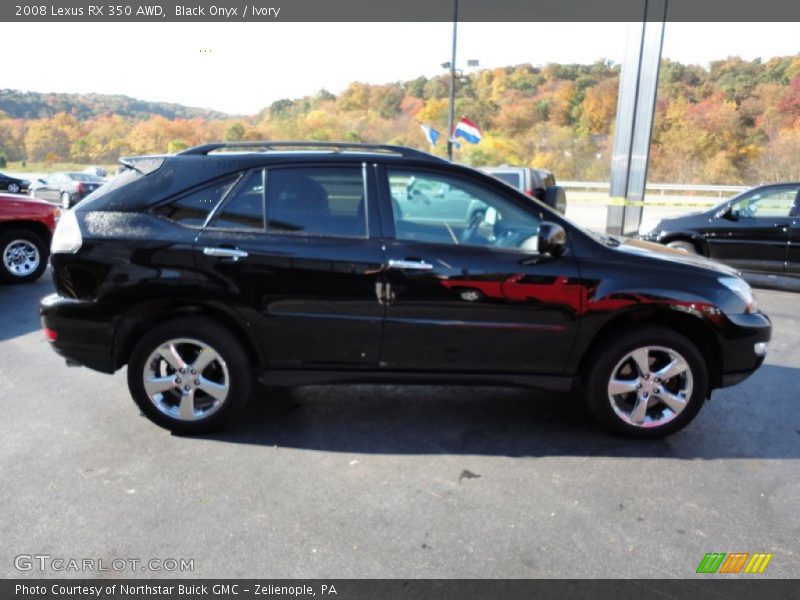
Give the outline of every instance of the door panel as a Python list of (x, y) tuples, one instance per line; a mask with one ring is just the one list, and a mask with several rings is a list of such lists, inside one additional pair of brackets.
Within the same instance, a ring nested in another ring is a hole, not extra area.
[[(365, 187), (362, 177), (362, 167), (358, 166), (311, 169), (267, 169), (264, 185), (259, 186), (249, 175), (229, 195), (208, 228), (198, 238), (196, 255), (213, 299), (231, 304), (241, 313), (260, 341), (270, 365), (277, 368), (324, 368), (328, 366), (362, 368), (377, 366), (381, 342), (384, 308), (379, 299), (379, 279), (385, 256), (380, 239), (367, 237)], [(259, 228), (261, 213), (252, 218), (253, 207), (259, 207), (262, 193), (266, 207), (265, 228)], [(361, 238), (336, 235), (337, 231), (362, 232)], [(231, 225), (248, 226), (249, 231), (221, 227)]]
[[(377, 240), (303, 239), (287, 236), (260, 234), (236, 234), (206, 231), (197, 239), (198, 258), (213, 300), (231, 303), (242, 313), (260, 341), (271, 366), (283, 368), (320, 367), (327, 365), (377, 366), (380, 347), (384, 310), (378, 299), (377, 275), (383, 262), (383, 252)], [(238, 259), (202, 254), (205, 248), (227, 248), (247, 253), (247, 257)]]
[[(575, 336), (581, 297), (576, 263), (569, 254), (558, 258), (538, 253), (538, 233), (541, 217), (537, 208), (526, 202), (519, 202), (481, 185), (480, 181), (421, 169), (386, 169), (382, 208), (393, 217), (391, 225), (395, 239), (386, 242), (386, 286), (383, 296), (387, 311), (380, 365), (385, 369), (561, 374)], [(437, 190), (437, 194), (428, 194), (425, 214), (408, 208), (409, 189)]]
[(510, 372), (556, 374), (562, 371), (576, 333), (581, 300), (578, 272), (574, 259), (568, 255), (555, 259), (543, 256), (539, 262), (527, 264), (531, 256), (520, 252), (395, 240), (386, 246), (388, 261), (416, 261), (431, 268), (426, 270), (397, 268), (387, 269), (386, 316), (381, 367), (392, 369), (486, 372)]
[(798, 191), (797, 186), (778, 186), (756, 190), (736, 201), (727, 215), (713, 218), (706, 233), (710, 257), (745, 270), (778, 273), (784, 272), (788, 252), (789, 230), (792, 220), (789, 215)]

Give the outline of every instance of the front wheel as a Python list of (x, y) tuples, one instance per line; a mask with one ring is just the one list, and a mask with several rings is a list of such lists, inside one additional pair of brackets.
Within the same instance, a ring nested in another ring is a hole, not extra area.
[(0, 267), (0, 280), (10, 283), (24, 283), (34, 281), (40, 277), (47, 268), (48, 250), (46, 243), (40, 236), (33, 232), (25, 229), (18, 229), (4, 232), (0, 237), (0, 256), (2, 260)]
[(214, 321), (203, 317), (183, 317), (160, 325), (143, 337), (133, 350), (128, 367), (128, 384), (132, 397), (144, 414), (155, 423), (175, 433), (185, 434), (200, 433), (222, 429), (233, 421), (250, 397), (252, 383), (252, 371), (247, 354), (231, 332)]
[(671, 330), (658, 327), (647, 327), (615, 339), (609, 338), (609, 342), (596, 349), (590, 360), (589, 371), (586, 381), (586, 399), (592, 413), (605, 426), (615, 432), (630, 437), (655, 439), (675, 433), (689, 424), (697, 414), (708, 394), (708, 374), (705, 360), (695, 345), (685, 337)]
[(697, 254), (698, 252), (697, 248), (693, 242), (686, 240), (677, 240), (666, 243), (666, 245), (671, 248), (684, 251), (689, 254)]
[(18, 184), (14, 183), (10, 183), (7, 187), (8, 192), (16, 194), (20, 191), (20, 187)]

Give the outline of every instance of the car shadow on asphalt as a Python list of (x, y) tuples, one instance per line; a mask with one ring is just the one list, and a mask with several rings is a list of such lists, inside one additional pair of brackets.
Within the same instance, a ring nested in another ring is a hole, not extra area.
[(49, 267), (44, 276), (35, 282), (22, 284), (10, 284), (0, 283), (0, 342), (15, 338), (29, 333), (40, 328), (39, 303), (42, 297), (54, 291)]
[(578, 399), (517, 388), (447, 386), (443, 387), (371, 385), (315, 386), (291, 389), (261, 389), (244, 411), (239, 422), (226, 432), (204, 437), (222, 442), (338, 452), (384, 454), (458, 454), (516, 456), (592, 456), (700, 459), (741, 458), (771, 459), (800, 458), (800, 420), (797, 409), (797, 398), (786, 394), (800, 381), (800, 369), (765, 364), (753, 377), (736, 387), (715, 391), (711, 400), (687, 429), (663, 440), (649, 441), (631, 440), (605, 433), (589, 416)]

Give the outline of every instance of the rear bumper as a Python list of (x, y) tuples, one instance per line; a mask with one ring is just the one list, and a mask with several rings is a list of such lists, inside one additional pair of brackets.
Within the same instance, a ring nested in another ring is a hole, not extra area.
[(723, 371), (719, 387), (726, 387), (734, 385), (748, 378), (765, 360), (766, 352), (761, 353), (757, 352), (757, 344), (765, 344), (770, 341), (772, 328), (769, 318), (761, 312), (752, 314), (728, 315), (729, 325), (722, 330), (721, 342)]
[(115, 361), (113, 355), (114, 337), (119, 321), (118, 317), (98, 309), (96, 303), (65, 298), (54, 293), (43, 298), (40, 303), (40, 314), (43, 327), (55, 332), (56, 338), (50, 343), (54, 351), (69, 361), (105, 373), (113, 373)]

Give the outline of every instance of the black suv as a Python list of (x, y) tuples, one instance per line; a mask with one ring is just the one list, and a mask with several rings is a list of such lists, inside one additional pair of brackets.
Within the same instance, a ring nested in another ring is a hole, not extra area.
[[(57, 292), (40, 303), (44, 332), (54, 349), (72, 363), (111, 373), (127, 364), (129, 390), (141, 410), (154, 422), (176, 432), (191, 433), (214, 429), (231, 422), (247, 400), (256, 378), (266, 386), (362, 382), (514, 384), (558, 391), (580, 390), (595, 416), (614, 431), (640, 437), (659, 437), (687, 426), (714, 389), (744, 380), (763, 362), (772, 329), (768, 318), (757, 310), (751, 288), (728, 267), (652, 243), (619, 239), (582, 230), (542, 204), (490, 176), (414, 150), (392, 146), (255, 142), (199, 146), (176, 155), (122, 159), (129, 168), (61, 218), (54, 237), (52, 261)], [(410, 188), (442, 191), (428, 196), (432, 209), (416, 217)]]
[(706, 211), (662, 220), (649, 232), (643, 235), (643, 239), (660, 242), (672, 247), (707, 256), (748, 272), (800, 278), (800, 182), (787, 182), (756, 187), (741, 193)]

